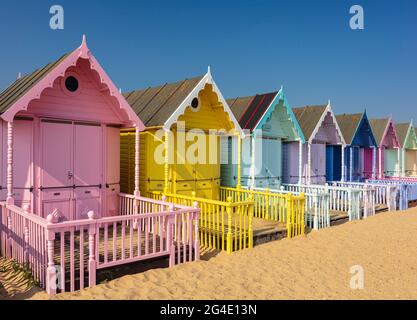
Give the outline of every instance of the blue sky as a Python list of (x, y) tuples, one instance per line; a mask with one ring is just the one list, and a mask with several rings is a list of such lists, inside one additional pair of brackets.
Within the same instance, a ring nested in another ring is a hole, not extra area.
[[(417, 120), (417, 0), (379, 1), (358, 0), (276, 1), (216, 1), (121, 1), (65, 1), (39, 1), (0, 1), (0, 89), (4, 88), (15, 79), (18, 72), (27, 73), (57, 58), (65, 52), (72, 50), (80, 44), (82, 33), (86, 34), (90, 48), (115, 83), (125, 91), (203, 74), (210, 64), (216, 82), (226, 98), (256, 94), (279, 89), (283, 84), (291, 106), (325, 103), (330, 98), (336, 113), (360, 112), (366, 107), (369, 117), (383, 117), (393, 114), (396, 121)], [(49, 7), (54, 4), (63, 5), (65, 12), (65, 30), (54, 31), (49, 28)], [(365, 30), (354, 31), (349, 28), (349, 7), (355, 4), (361, 4), (365, 11)]]

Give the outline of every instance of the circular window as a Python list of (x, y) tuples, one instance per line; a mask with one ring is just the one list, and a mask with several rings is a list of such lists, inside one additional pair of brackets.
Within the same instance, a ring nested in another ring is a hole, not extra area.
[(79, 87), (79, 84), (77, 79), (73, 76), (70, 76), (66, 78), (65, 83), (65, 87), (69, 92), (73, 93), (77, 91)]
[(199, 106), (199, 102), (198, 98), (194, 98), (191, 103), (191, 106), (193, 109), (197, 109)]

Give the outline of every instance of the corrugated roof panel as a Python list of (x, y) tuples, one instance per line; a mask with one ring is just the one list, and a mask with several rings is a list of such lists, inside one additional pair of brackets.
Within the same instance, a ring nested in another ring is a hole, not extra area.
[(359, 123), (362, 117), (362, 113), (357, 113), (359, 114), (349, 114), (337, 115), (336, 118), (337, 121), (340, 129), (347, 144), (352, 144), (356, 130), (357, 130)]
[(394, 124), (396, 130), (397, 136), (400, 142), (401, 146), (405, 146), (404, 145), (406, 141), (407, 135), (410, 125), (410, 123), (401, 123), (397, 124)]
[(179, 106), (197, 85), (202, 80), (203, 76), (202, 76), (190, 79), (187, 79), (173, 83), (167, 83), (163, 85), (155, 87), (151, 87), (144, 89), (138, 90), (125, 94), (126, 99), (136, 113), (146, 126), (162, 126), (171, 116)]
[(253, 96), (240, 98), (230, 99), (227, 100), (235, 116), (238, 120), (241, 127), (244, 129), (254, 130), (259, 121), (265, 113), (271, 104), (273, 100), (276, 96), (278, 92), (271, 92), (273, 93), (260, 94)]
[(188, 80), (184, 81), (181, 85), (177, 87), (174, 93), (169, 96), (168, 100), (164, 104), (164, 100), (161, 100), (161, 106), (158, 112), (155, 113), (153, 117), (149, 120), (150, 126), (155, 126), (165, 122), (175, 111), (187, 97), (197, 85), (200, 82), (201, 78), (195, 78)]
[(252, 103), (247, 110), (244, 116), (242, 116), (242, 122), (246, 114), (251, 115), (248, 119), (245, 124), (244, 129), (247, 129), (254, 130), (256, 125), (265, 113), (266, 111), (277, 94), (277, 92), (272, 92), (274, 93), (270, 93), (261, 95), (261, 99), (258, 104)]
[(248, 107), (249, 105), (255, 97), (256, 96), (250, 96), (246, 97), (240, 97), (232, 99), (228, 99), (227, 102), (231, 109), (235, 117), (239, 122), (240, 125), (242, 125), (239, 120), (242, 116)]
[(384, 133), (388, 124), (389, 119), (387, 118), (385, 119), (370, 119), (369, 122), (371, 126), (371, 128), (378, 145), (381, 145), (382, 141), (384, 137)]
[(38, 69), (31, 73), (17, 80), (13, 83), (0, 94), (0, 113), (4, 112), (28, 92), (39, 82), (43, 79), (58, 65), (71, 53), (67, 53), (54, 62), (48, 64), (42, 68)]
[(327, 107), (327, 105), (317, 105), (315, 106), (309, 106), (299, 107), (293, 108), (293, 112), (300, 126), (300, 127), (304, 134), (306, 141), (310, 139), (313, 132), (320, 120), (323, 114)]

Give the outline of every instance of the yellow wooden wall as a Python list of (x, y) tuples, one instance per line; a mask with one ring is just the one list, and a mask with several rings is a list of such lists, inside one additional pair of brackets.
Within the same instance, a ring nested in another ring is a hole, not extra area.
[(122, 193), (126, 193), (133, 194), (134, 188), (135, 154), (135, 134), (134, 130), (129, 132), (121, 132), (120, 147), (120, 180), (120, 188)]

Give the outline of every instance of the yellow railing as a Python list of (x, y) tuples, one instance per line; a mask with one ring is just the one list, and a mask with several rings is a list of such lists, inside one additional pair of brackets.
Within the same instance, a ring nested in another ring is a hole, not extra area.
[(188, 206), (192, 206), (196, 203), (201, 211), (199, 225), (200, 242), (202, 246), (211, 249), (216, 249), (225, 251), (229, 254), (235, 251), (253, 247), (253, 230), (252, 226), (253, 220), (254, 202), (249, 196), (246, 201), (234, 201), (232, 197), (227, 198), (226, 201), (220, 201), (175, 194), (163, 194), (160, 192), (153, 192), (148, 195), (153, 199), (162, 200)]
[(223, 200), (231, 197), (234, 202), (245, 201), (250, 198), (254, 200), (254, 216), (258, 218), (286, 223), (287, 231), (287, 237), (291, 238), (295, 236), (304, 234), (305, 218), (305, 196), (302, 192), (299, 196), (295, 196), (291, 193), (282, 193), (270, 192), (268, 188), (263, 191), (256, 190), (221, 187), (220, 190), (220, 199)]

